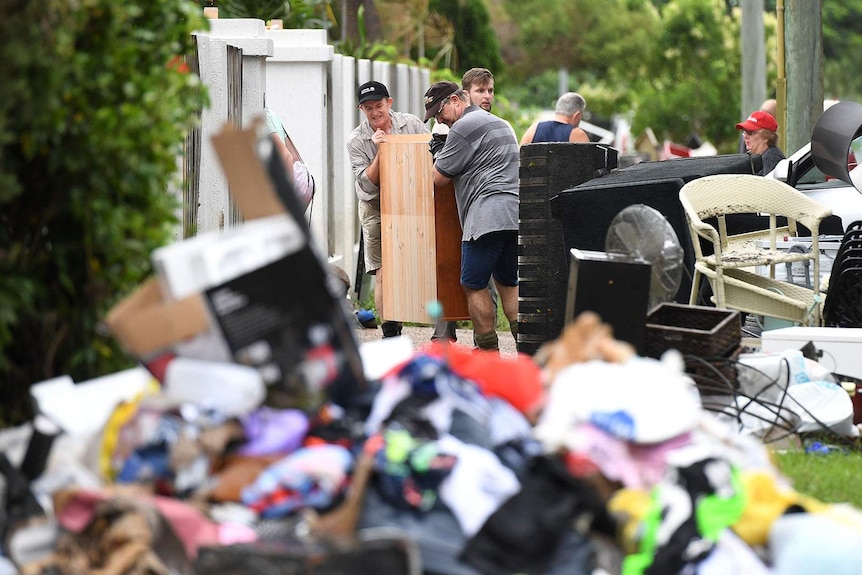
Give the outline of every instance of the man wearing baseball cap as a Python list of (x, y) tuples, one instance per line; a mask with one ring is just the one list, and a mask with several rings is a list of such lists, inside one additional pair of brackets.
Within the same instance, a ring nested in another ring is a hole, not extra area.
[(466, 294), (469, 314), (473, 325), (475, 346), (484, 349), (499, 349), (494, 308), (487, 286), (492, 276), (514, 336), (517, 332), (518, 287), (517, 255), (519, 172), (519, 146), (514, 134), (504, 120), (471, 103), (463, 90), (453, 82), (443, 81), (432, 84), (424, 94), (425, 122), (432, 118), (450, 128), (444, 145), (431, 151), (434, 156), (433, 181), (438, 188), (454, 181), (456, 205), (462, 229), (461, 273), (460, 282)]
[(386, 141), (388, 134), (415, 134), (430, 133), (419, 118), (411, 114), (396, 112), (391, 109), (393, 101), (386, 86), (378, 81), (370, 81), (359, 86), (357, 93), (358, 104), (365, 117), (349, 136), (347, 143), (347, 149), (355, 181), (355, 191), (359, 199), (358, 213), (362, 228), (365, 271), (375, 277), (374, 299), (384, 337), (394, 337), (401, 334), (401, 323), (388, 320), (382, 296), (384, 277), (382, 266), (380, 198), (380, 174), (378, 148), (380, 143)]
[[(461, 80), (461, 87), (466, 94), (469, 102), (491, 113), (495, 97), (494, 77), (491, 71), (486, 68), (474, 67), (465, 72)], [(449, 339), (457, 342), (456, 322), (439, 319), (435, 326), (435, 330), (431, 338), (432, 340)], [(432, 132), (432, 140), (428, 146), (433, 148), (442, 149), (449, 126), (435, 122)], [(498, 304), (498, 299), (494, 285), (491, 281), (488, 286), (496, 316)], [(511, 129), (511, 124), (506, 123)]]
[(757, 154), (761, 156), (763, 164), (762, 168), (756, 175), (765, 175), (772, 171), (779, 161), (786, 157), (777, 145), (778, 135), (777, 137), (778, 124), (773, 115), (763, 110), (754, 111), (745, 121), (736, 124), (736, 129), (741, 130), (746, 150), (750, 154)]

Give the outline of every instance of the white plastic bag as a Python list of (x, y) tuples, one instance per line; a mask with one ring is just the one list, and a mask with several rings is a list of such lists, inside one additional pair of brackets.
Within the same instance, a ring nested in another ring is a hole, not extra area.
[(788, 397), (799, 406), (792, 409), (801, 417), (797, 432), (808, 432), (828, 429), (845, 436), (858, 436), (859, 432), (852, 422), (853, 418), (853, 408), (852, 401), (847, 392), (839, 385), (824, 381), (813, 381), (789, 385), (787, 392)]

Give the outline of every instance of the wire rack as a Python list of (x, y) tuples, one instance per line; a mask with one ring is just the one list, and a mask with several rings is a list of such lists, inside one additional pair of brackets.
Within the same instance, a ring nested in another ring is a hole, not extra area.
[[(741, 431), (750, 431), (766, 443), (778, 442), (791, 436), (802, 437), (797, 430), (803, 413), (827, 432), (831, 427), (820, 420), (807, 408), (787, 393), (790, 382), (790, 367), (787, 359), (781, 359), (782, 365), (778, 377), (772, 377), (760, 370), (738, 360), (738, 353), (734, 357), (723, 357), (707, 358), (691, 355), (684, 356), (687, 371), (694, 381), (700, 393), (704, 409), (718, 414), (721, 419), (734, 422)], [(744, 379), (755, 382), (756, 392), (747, 391), (739, 382)]]

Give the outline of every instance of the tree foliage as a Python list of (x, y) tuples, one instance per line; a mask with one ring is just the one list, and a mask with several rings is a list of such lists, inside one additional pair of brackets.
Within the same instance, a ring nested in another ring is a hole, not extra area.
[[(255, 18), (267, 22), (273, 19), (281, 19), (284, 28), (322, 28), (326, 29), (332, 26), (331, 8), (329, 0), (218, 0), (219, 18)], [(209, 0), (199, 0), (200, 5), (205, 6), (209, 4)]]
[(513, 75), (525, 78), (536, 73), (563, 68), (576, 76), (582, 73), (600, 76), (616, 75), (618, 69), (636, 69), (641, 67), (645, 51), (654, 40), (658, 14), (650, 3), (631, 0), (580, 0), (576, 2), (561, 0), (505, 0), (506, 10), (519, 27), (518, 39), (523, 53), (522, 61), (511, 65)]
[(397, 49), (393, 45), (380, 41), (370, 41), (368, 37), (365, 22), (365, 7), (361, 5), (357, 7), (356, 24), (356, 38), (349, 37), (335, 43), (335, 50), (342, 55), (352, 57), (356, 59), (374, 59), (384, 61), (396, 61), (398, 57)]
[[(734, 127), (739, 107), (740, 66), (738, 10), (728, 12), (729, 5), (721, 0), (580, 0), (574, 3), (563, 0), (505, 0), (506, 9), (520, 28), (519, 39), (524, 56), (522, 63), (511, 66), (517, 85), (526, 86), (543, 75), (555, 83), (550, 86), (556, 95), (559, 89), (549, 71), (563, 68), (569, 72), (569, 89), (581, 92), (588, 101), (588, 111), (607, 117), (617, 114), (630, 115), (636, 133), (649, 126), (662, 138), (683, 141), (693, 132), (715, 143), (736, 141)], [(520, 90), (522, 105), (537, 105)], [(532, 93), (546, 97), (547, 90), (533, 89)], [(547, 109), (547, 100), (537, 104)]]
[(736, 138), (735, 124), (739, 115), (740, 83), (739, 21), (726, 15), (723, 5), (713, 0), (676, 0), (666, 4), (661, 13), (661, 34), (650, 50), (650, 56), (643, 74), (636, 78), (634, 85), (637, 93), (633, 129), (637, 133), (650, 126), (658, 137), (682, 142), (693, 132), (705, 140), (722, 143)]
[(486, 67), (498, 73), (504, 66), (494, 29), (484, 0), (377, 0), (376, 4), (386, 39), (398, 49), (398, 58), (462, 72), (473, 67)]
[(827, 98), (846, 99), (857, 101), (862, 100), (862, 77), (856, 72), (857, 58), (862, 51), (862, 0), (830, 0), (822, 3), (824, 66), (824, 92)]
[(150, 0), (140, 3), (119, 3), (112, 0), (31, 0), (3, 3), (0, 12), (0, 140), (0, 370), (4, 399), (0, 420), (21, 415), (9, 401), (10, 394), (25, 392), (34, 381), (68, 373), (77, 381), (114, 371), (130, 361), (98, 327), (108, 307), (150, 273), (149, 254), (172, 238), (176, 201), (170, 193), (187, 130), (207, 100), (197, 76), (189, 73), (183, 57), (193, 49), (193, 31), (207, 28), (198, 4), (187, 0)]
[(445, 18), (455, 32), (454, 37), (455, 58), (450, 67), (454, 70), (465, 71), (474, 67), (485, 67), (497, 73), (502, 72), (503, 65), (498, 42), (490, 22), (490, 16), (482, 0), (429, 0), (429, 11)]

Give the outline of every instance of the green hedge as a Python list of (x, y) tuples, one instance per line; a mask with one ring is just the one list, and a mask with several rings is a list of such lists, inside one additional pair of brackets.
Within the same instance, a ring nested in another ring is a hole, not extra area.
[(99, 325), (109, 307), (150, 273), (150, 251), (173, 240), (177, 199), (169, 190), (178, 190), (178, 164), (186, 135), (208, 100), (197, 76), (188, 72), (183, 58), (193, 50), (194, 31), (208, 28), (199, 5), (195, 0), (150, 0), (134, 3), (111, 0), (11, 0), (0, 5), (0, 181), (0, 425), (10, 425), (30, 416), (26, 393), (31, 383), (66, 373), (79, 381), (130, 366), (130, 360)]

